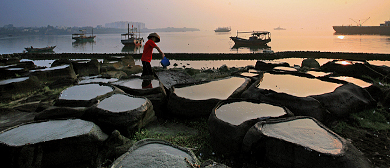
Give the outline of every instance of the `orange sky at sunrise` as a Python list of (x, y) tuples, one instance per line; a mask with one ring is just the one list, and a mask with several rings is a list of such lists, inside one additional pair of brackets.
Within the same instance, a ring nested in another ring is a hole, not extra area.
[(350, 18), (358, 22), (362, 22), (370, 17), (363, 25), (378, 25), (386, 20), (390, 20), (390, 0), (384, 0), (271, 0), (163, 0), (149, 0), (145, 1), (133, 0), (114, 0), (110, 1), (102, 0), (69, 0), (65, 1), (49, 0), (37, 0), (33, 1), (15, 0), (4, 0), (0, 2), (0, 26), (8, 24), (14, 24), (14, 26), (45, 26), (49, 25), (60, 26), (94, 26), (117, 21), (125, 21), (144, 22), (147, 28), (184, 27), (198, 28), (202, 30), (212, 30), (217, 27), (230, 26), (234, 29), (241, 30), (265, 30), (280, 26), (290, 29), (332, 29), (332, 25), (357, 25)]

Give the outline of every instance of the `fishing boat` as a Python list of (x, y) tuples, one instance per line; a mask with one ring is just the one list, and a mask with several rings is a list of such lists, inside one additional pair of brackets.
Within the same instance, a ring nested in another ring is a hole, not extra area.
[[(235, 42), (235, 45), (242, 46), (259, 45), (264, 45), (271, 41), (271, 36), (270, 32), (266, 31), (261, 31), (243, 32), (238, 32), (237, 30), (237, 36), (234, 37), (233, 36), (229, 38)], [(248, 38), (250, 39), (246, 39), (239, 37), (238, 36), (239, 33), (244, 34), (250, 34), (252, 35)]]
[(87, 36), (85, 32), (87, 31), (85, 30), (78, 30), (82, 32), (83, 33), (78, 33), (72, 34), (72, 39), (76, 40), (76, 42), (92, 41), (94, 41), (94, 38), (97, 37), (93, 35), (93, 28), (92, 31), (92, 35), (88, 36)]
[(53, 49), (57, 46), (50, 46), (42, 48), (35, 48), (31, 46), (32, 47), (28, 47), (24, 49), (28, 52), (54, 52)]
[[(359, 23), (353, 20), (353, 21), (357, 23), (357, 25), (355, 26), (333, 26), (334, 31), (335, 29), (335, 34), (373, 34), (386, 35), (390, 35), (390, 21), (386, 21), (378, 26), (362, 26), (362, 25), (365, 21), (362, 23), (361, 24), (359, 20)], [(367, 18), (366, 22), (368, 20)]]
[(128, 25), (128, 32), (125, 34), (121, 34), (121, 43), (126, 46), (141, 46), (143, 41), (144, 41), (142, 37), (140, 37), (140, 32), (138, 32), (138, 37), (137, 34), (137, 29), (136, 27), (134, 32), (134, 28), (132, 24), (132, 29), (130, 30), (132, 30), (130, 33), (129, 24)]
[(230, 32), (231, 31), (231, 27), (219, 27), (213, 31), (217, 32)]

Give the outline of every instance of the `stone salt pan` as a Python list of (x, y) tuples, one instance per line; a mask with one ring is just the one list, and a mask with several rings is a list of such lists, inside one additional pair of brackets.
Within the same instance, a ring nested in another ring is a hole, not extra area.
[[(73, 120), (54, 120), (45, 122), (26, 124), (6, 131), (0, 134), (0, 143), (6, 144), (10, 146), (21, 146), (29, 144), (33, 144), (42, 142), (55, 140), (78, 136), (85, 134), (89, 134), (92, 130), (96, 129), (99, 133), (100, 129), (95, 124), (91, 122), (78, 119)], [(103, 137), (96, 137), (100, 139), (105, 139), (107, 135)]]
[(341, 140), (333, 134), (332, 134), (325, 129), (320, 126), (314, 121), (311, 119), (300, 119), (294, 120), (284, 122), (264, 124), (261, 130), (263, 134), (270, 137), (274, 137), (280, 139), (300, 145), (322, 153), (327, 153), (335, 155), (340, 154), (343, 147)]
[(213, 81), (207, 83), (185, 87), (179, 88), (175, 88), (175, 92), (177, 96), (193, 100), (203, 100), (215, 98), (215, 99), (219, 99), (223, 100), (228, 98), (233, 92), (245, 82), (245, 78), (233, 77), (230, 78), (221, 80)]
[(112, 112), (125, 112), (133, 110), (140, 107), (146, 103), (147, 101), (146, 99), (142, 98), (138, 98), (129, 96), (122, 94), (115, 94), (110, 97), (105, 99), (99, 103), (97, 107), (101, 109), (106, 110)]
[(68, 100), (90, 100), (97, 97), (108, 93), (114, 90), (112, 87), (106, 86), (101, 86), (98, 84), (88, 84), (86, 85), (78, 85), (68, 88), (62, 92), (59, 98), (59, 99)]
[(216, 115), (219, 119), (223, 121), (228, 122), (234, 125), (238, 125), (245, 121), (252, 119), (266, 117), (279, 117), (285, 115), (286, 113), (284, 109), (280, 107), (271, 105), (270, 104), (260, 103), (259, 104), (250, 102), (240, 101), (242, 102), (235, 102), (228, 104), (223, 105), (216, 110)]

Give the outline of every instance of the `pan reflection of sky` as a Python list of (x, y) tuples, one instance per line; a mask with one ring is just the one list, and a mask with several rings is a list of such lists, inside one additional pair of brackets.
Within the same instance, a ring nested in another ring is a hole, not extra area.
[(373, 84), (363, 81), (363, 80), (352, 77), (342, 76), (338, 77), (330, 77), (332, 78), (340, 80), (346, 81), (350, 83), (352, 83), (359, 86), (364, 88), (372, 85)]
[[(143, 84), (144, 80), (138, 78), (134, 78), (136, 79), (123, 80), (113, 83), (117, 85), (123, 86), (134, 89), (142, 89), (142, 82)], [(152, 87), (150, 88), (155, 88), (160, 86), (158, 80), (153, 79), (153, 80), (150, 81), (152, 85), (151, 85)]]
[(177, 96), (189, 99), (196, 100), (204, 100), (214, 98), (223, 100), (228, 98), (231, 94), (245, 82), (245, 78), (233, 77), (225, 79), (210, 82), (202, 84), (179, 88), (175, 88), (174, 92)]
[(282, 108), (278, 106), (274, 106), (269, 104), (261, 103), (260, 104), (243, 101), (241, 102), (235, 102), (227, 104), (225, 104), (218, 108), (215, 113), (217, 117), (223, 121), (227, 122), (234, 125), (239, 125), (244, 122), (251, 119), (263, 117), (279, 117), (285, 115), (286, 113), (283, 108)]
[(327, 153), (337, 155), (335, 154), (340, 154), (341, 150), (344, 148), (342, 143), (340, 139), (332, 133), (324, 129), (311, 119), (297, 119), (297, 120), (268, 124), (264, 124), (261, 129), (263, 134), (270, 137), (274, 137), (278, 139), (282, 139), (292, 143), (301, 145), (322, 153)]
[(291, 75), (278, 75), (266, 73), (265, 72), (263, 80), (260, 84), (259, 88), (264, 89), (270, 89), (277, 92), (281, 92), (295, 96), (300, 97), (304, 97), (312, 95), (318, 95), (326, 93), (333, 92), (338, 86), (342, 86), (339, 84), (329, 82), (325, 82), (317, 79), (313, 79), (302, 77), (295, 76)]
[(68, 100), (90, 100), (97, 97), (108, 93), (114, 90), (112, 89), (114, 88), (107, 86), (101, 86), (98, 84), (87, 84), (85, 85), (78, 85), (70, 87), (63, 91), (62, 92), (59, 98), (59, 99)]

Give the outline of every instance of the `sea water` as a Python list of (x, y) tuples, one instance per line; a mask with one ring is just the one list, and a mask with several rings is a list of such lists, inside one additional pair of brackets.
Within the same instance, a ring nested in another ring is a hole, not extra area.
[[(161, 38), (161, 42), (157, 43), (163, 52), (168, 53), (260, 53), (266, 50), (275, 52), (286, 51), (311, 51), (334, 52), (374, 53), (383, 53), (390, 54), (390, 36), (372, 35), (335, 35), (331, 27), (328, 29), (299, 29), (277, 30), (270, 30), (272, 39), (267, 48), (261, 47), (247, 47), (233, 48), (234, 42), (228, 37), (236, 36), (236, 29), (228, 33), (217, 33), (211, 30), (207, 30), (182, 32), (158, 32)], [(143, 53), (143, 47), (137, 48), (125, 48), (121, 42), (121, 38), (120, 34), (96, 34), (95, 42), (90, 42), (78, 43), (71, 39), (71, 34), (67, 35), (40, 35), (22, 36), (0, 37), (0, 54), (22, 53), (25, 47), (37, 47), (56, 46), (54, 53)], [(146, 38), (149, 33), (141, 33), (141, 37)], [(242, 38), (247, 38), (250, 34), (247, 35), (243, 34)]]

